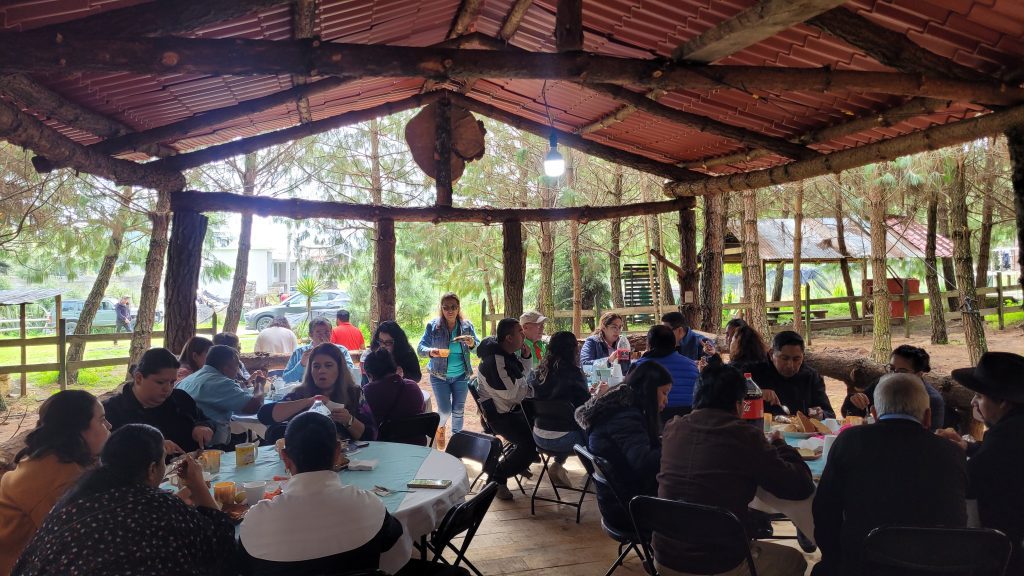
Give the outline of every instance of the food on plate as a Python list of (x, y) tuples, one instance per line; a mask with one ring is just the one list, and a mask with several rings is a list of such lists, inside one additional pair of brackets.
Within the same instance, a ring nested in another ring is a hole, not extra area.
[(807, 448), (798, 448), (797, 450), (802, 458), (805, 460), (813, 460), (821, 457), (822, 453), (821, 449), (816, 450), (812, 450)]
[(830, 429), (819, 420), (814, 418), (810, 418), (798, 411), (792, 424), (795, 428), (792, 432), (811, 433), (816, 433), (826, 435), (831, 433)]

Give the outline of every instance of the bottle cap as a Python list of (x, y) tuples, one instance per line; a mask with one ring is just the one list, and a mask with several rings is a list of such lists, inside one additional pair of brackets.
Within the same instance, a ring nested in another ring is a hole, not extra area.
[(744, 373), (744, 377), (747, 379), (751, 379), (752, 378), (752, 374), (750, 373)]

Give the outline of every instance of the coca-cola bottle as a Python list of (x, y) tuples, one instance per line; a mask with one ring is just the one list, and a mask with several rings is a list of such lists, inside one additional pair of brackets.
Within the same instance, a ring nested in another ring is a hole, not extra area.
[(763, 427), (763, 418), (764, 408), (763, 395), (762, 391), (752, 378), (751, 373), (744, 373), (746, 389), (742, 403), (742, 413), (741, 418), (755, 424), (759, 427)]

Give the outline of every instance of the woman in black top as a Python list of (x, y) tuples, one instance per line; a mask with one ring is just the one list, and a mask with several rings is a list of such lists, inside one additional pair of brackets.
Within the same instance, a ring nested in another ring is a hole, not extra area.
[[(373, 335), (368, 351), (375, 351), (380, 348), (388, 349), (397, 365), (401, 370), (400, 374), (403, 378), (418, 383), (421, 379), (422, 375), (418, 357), (408, 340), (407, 335), (397, 322), (388, 320), (380, 323)], [(368, 380), (364, 373), (363, 385), (367, 384)]]
[(214, 426), (198, 407), (195, 401), (187, 392), (174, 388), (179, 362), (171, 352), (164, 348), (153, 348), (144, 353), (133, 375), (133, 381), (124, 385), (120, 393), (105, 401), (106, 416), (114, 431), (129, 423), (143, 423), (157, 428), (164, 436), (164, 448), (168, 455), (190, 452), (211, 445)]
[(735, 368), (741, 372), (745, 372), (747, 367), (754, 364), (768, 361), (766, 345), (757, 331), (749, 326), (737, 327), (730, 341), (729, 348), (730, 361), (728, 365)]
[[(539, 365), (529, 374), (529, 383), (533, 390), (535, 400), (567, 402), (577, 409), (591, 398), (585, 375), (578, 364), (577, 341), (574, 333), (562, 331), (552, 335), (547, 345), (547, 351)], [(534, 439), (538, 447), (558, 454), (548, 471), (557, 485), (572, 486), (563, 465), (567, 454), (572, 454), (574, 444), (587, 445), (587, 438), (584, 432), (573, 420), (570, 413), (568, 422), (545, 422), (542, 418), (536, 421), (533, 430)], [(566, 431), (570, 426), (572, 431)]]
[(54, 508), (21, 556), (12, 573), (17, 576), (92, 574), (103, 574), (107, 576), (160, 574), (195, 575), (219, 573), (223, 559), (232, 558), (235, 549), (233, 525), (229, 517), (218, 509), (203, 480), (201, 466), (187, 457), (179, 472), (196, 507), (158, 488), (165, 473), (163, 438), (158, 429), (142, 424), (127, 424), (110, 436), (100, 456), (100, 467), (85, 475)]

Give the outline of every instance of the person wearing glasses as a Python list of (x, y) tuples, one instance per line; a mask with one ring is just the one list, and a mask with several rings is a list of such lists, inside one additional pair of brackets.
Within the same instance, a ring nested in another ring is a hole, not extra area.
[(609, 357), (609, 366), (617, 361), (621, 363), (621, 369), (623, 374), (627, 373), (630, 366), (630, 360), (627, 352), (623, 358), (612, 352), (617, 350), (618, 343), (625, 324), (624, 317), (615, 313), (607, 312), (600, 317), (598, 328), (584, 341), (580, 353), (580, 366), (594, 365), (594, 361)]
[[(931, 422), (929, 429), (933, 431), (942, 429), (944, 424), (945, 403), (941, 393), (928, 383), (924, 381), (924, 374), (930, 371), (930, 357), (925, 349), (908, 345), (901, 345), (892, 351), (889, 362), (886, 367), (887, 373), (910, 374), (918, 377), (923, 382), (928, 395), (931, 413)], [(873, 403), (875, 389), (877, 385), (877, 380), (862, 391), (854, 390), (850, 392), (841, 407), (841, 415), (846, 416), (867, 416)]]
[(461, 431), (463, 427), (464, 408), (469, 386), (469, 380), (473, 373), (470, 352), (480, 343), (472, 323), (461, 315), (460, 300), (456, 294), (450, 292), (441, 296), (439, 316), (427, 323), (424, 334), (418, 346), (420, 356), (429, 357), (428, 369), (438, 411), (442, 419), (437, 434), (435, 447), (443, 451), (446, 443), (445, 430), (447, 422), (451, 417), (453, 433)]
[[(363, 363), (370, 352), (383, 348), (390, 352), (398, 369), (398, 374), (408, 380), (418, 383), (422, 376), (418, 358), (416, 353), (409, 342), (407, 335), (397, 322), (390, 320), (380, 323), (372, 336), (369, 349), (364, 351), (359, 368), (363, 369)], [(364, 371), (362, 386), (365, 386), (369, 381)]]

